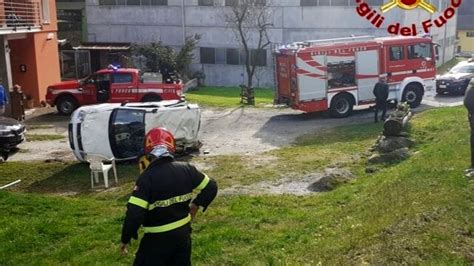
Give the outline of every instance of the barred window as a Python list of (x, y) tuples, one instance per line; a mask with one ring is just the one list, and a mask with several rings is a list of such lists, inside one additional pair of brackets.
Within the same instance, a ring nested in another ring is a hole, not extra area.
[(213, 48), (201, 47), (200, 50), (200, 62), (203, 64), (215, 64), (215, 49)]
[(213, 6), (214, 4), (214, 0), (199, 0), (198, 3), (199, 6)]

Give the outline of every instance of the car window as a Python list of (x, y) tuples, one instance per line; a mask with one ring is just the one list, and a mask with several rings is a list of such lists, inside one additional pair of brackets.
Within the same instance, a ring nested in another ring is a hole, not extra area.
[(141, 110), (123, 109), (117, 109), (113, 111), (111, 125), (110, 140), (113, 153), (116, 158), (128, 158), (137, 156), (141, 153), (143, 146), (145, 134), (145, 125), (144, 121), (145, 117), (145, 111)]
[(474, 65), (468, 65), (462, 64), (464, 65), (458, 65), (454, 67), (453, 68), (450, 72), (451, 73), (474, 73)]
[(132, 74), (130, 73), (117, 73), (113, 74), (113, 83), (117, 84), (118, 83), (132, 83)]
[(423, 44), (409, 45), (408, 48), (408, 59), (417, 59), (422, 58), (420, 59), (429, 58), (433, 58), (432, 56), (431, 49), (431, 45), (429, 44), (421, 43)]
[(86, 83), (93, 83), (100, 82), (109, 81), (109, 74), (93, 74), (86, 79)]
[(404, 59), (404, 57), (403, 46), (392, 46), (394, 47), (390, 47), (390, 61), (395, 61)]

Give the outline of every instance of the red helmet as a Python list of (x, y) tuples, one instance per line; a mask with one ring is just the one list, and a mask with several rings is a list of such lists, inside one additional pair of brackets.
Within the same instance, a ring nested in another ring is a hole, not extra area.
[(145, 144), (144, 151), (146, 155), (153, 155), (158, 158), (166, 154), (168, 155), (172, 155), (176, 152), (176, 148), (174, 136), (167, 129), (163, 128), (154, 128), (149, 131), (145, 137)]

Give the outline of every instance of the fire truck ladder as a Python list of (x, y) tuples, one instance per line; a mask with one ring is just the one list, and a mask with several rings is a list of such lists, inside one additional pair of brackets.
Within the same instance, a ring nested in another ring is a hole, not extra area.
[(315, 40), (311, 40), (303, 42), (297, 42), (293, 43), (294, 45), (304, 47), (310, 47), (316, 45), (326, 44), (343, 43), (348, 43), (367, 40), (372, 40), (376, 37), (369, 35), (365, 36), (357, 36), (351, 37), (337, 38), (327, 39)]

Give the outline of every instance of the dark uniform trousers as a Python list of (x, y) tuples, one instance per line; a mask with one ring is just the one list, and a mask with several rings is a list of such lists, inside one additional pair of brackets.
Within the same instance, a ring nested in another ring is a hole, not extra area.
[(382, 112), (381, 121), (384, 121), (386, 116), (387, 109), (387, 105), (388, 105), (386, 100), (382, 101), (377, 101), (375, 107), (374, 106), (375, 118), (375, 122), (379, 121), (378, 120), (378, 113), (380, 109)]
[(380, 82), (380, 81), (375, 84), (373, 92), (374, 96), (375, 96), (376, 104), (374, 108), (375, 120), (375, 122), (378, 122), (378, 111), (380, 110), (382, 111), (382, 115), (381, 120), (385, 120), (386, 113), (387, 109), (387, 101), (389, 93), (389, 86), (384, 82)]
[(191, 237), (191, 227), (189, 224), (178, 229), (169, 232), (157, 234), (145, 234), (141, 241), (140, 245), (135, 257), (134, 266), (151, 265), (191, 265), (191, 248), (192, 244)]

